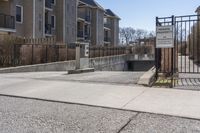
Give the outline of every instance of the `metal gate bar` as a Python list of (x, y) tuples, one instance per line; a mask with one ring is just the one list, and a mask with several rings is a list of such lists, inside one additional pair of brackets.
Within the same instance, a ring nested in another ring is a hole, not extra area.
[(158, 77), (158, 73), (163, 73), (167, 75), (172, 77), (173, 86), (175, 86), (176, 83), (175, 83), (173, 78), (175, 73), (180, 73), (199, 74), (200, 70), (200, 65), (199, 67), (200, 59), (200, 51), (199, 47), (200, 31), (200, 15), (187, 15), (183, 16), (179, 16), (163, 17), (160, 18), (156, 17), (156, 26), (159, 26), (174, 25), (174, 48), (164, 48), (166, 49), (156, 48), (155, 50), (156, 56), (155, 60), (156, 72), (157, 77)]

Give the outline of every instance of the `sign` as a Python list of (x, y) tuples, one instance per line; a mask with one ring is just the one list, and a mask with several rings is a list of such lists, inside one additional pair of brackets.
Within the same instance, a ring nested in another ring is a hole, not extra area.
[(173, 30), (174, 32), (173, 28), (174, 29), (172, 25), (168, 26), (157, 26), (156, 29), (156, 48), (173, 48), (174, 46), (174, 41)]
[(89, 57), (89, 44), (86, 44), (85, 47), (85, 57)]

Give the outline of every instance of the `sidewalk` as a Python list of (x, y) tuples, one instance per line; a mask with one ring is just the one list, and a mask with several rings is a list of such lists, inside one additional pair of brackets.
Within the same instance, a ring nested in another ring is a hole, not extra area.
[[(22, 74), (18, 74), (14, 76), (0, 75), (0, 94), (32, 98), (44, 99), (49, 100), (66, 102), (71, 103), (76, 103), (90, 105), (108, 107), (129, 110), (145, 112), (163, 114), (184, 117), (191, 118), (200, 119), (200, 91), (178, 90), (162, 88), (151, 88), (136, 86), (130, 86), (121, 84), (109, 84), (85, 82), (77, 82), (71, 81), (55, 80), (61, 73), (57, 73), (53, 75), (47, 74), (46, 73), (46, 77), (50, 77), (52, 76), (54, 80), (50, 80), (44, 79), (45, 75), (40, 73), (40, 78), (33, 78), (33, 76), (19, 76)], [(78, 78), (81, 75), (77, 75)]]

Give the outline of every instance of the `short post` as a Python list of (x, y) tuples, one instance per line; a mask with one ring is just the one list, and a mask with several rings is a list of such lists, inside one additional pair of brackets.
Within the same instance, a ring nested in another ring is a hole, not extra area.
[(79, 69), (80, 69), (80, 43), (76, 43), (76, 70)]

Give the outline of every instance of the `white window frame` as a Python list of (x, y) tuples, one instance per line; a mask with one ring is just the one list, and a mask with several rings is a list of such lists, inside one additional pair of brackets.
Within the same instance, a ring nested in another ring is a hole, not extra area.
[[(21, 8), (21, 22), (17, 21), (17, 17), (16, 19), (16, 23), (18, 23), (22, 24), (23, 22), (23, 15), (24, 17), (23, 12), (23, 6), (19, 5), (16, 5), (16, 9), (17, 7)], [(17, 11), (16, 12), (17, 14)]]
[[(55, 15), (51, 15), (51, 20), (53, 16), (54, 18), (54, 24), (52, 28), (55, 29), (56, 29), (56, 16)], [(52, 20), (51, 21), (52, 23)]]

